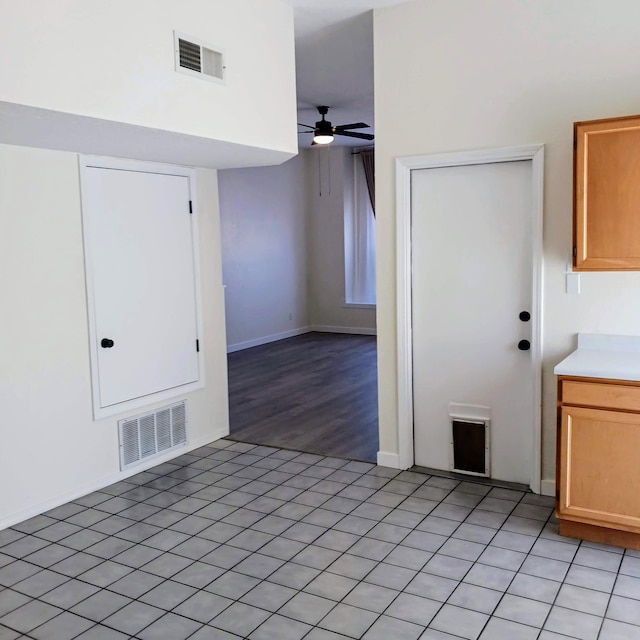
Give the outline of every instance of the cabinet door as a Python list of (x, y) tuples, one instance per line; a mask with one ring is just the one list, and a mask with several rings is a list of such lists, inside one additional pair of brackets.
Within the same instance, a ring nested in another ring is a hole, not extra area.
[(558, 517), (601, 526), (609, 526), (632, 531), (640, 531), (640, 501), (637, 488), (640, 484), (640, 466), (637, 461), (640, 448), (640, 415), (613, 411), (563, 406), (561, 411), (560, 489)]
[(574, 211), (575, 254), (574, 269), (579, 270), (640, 270), (640, 180), (640, 116), (574, 123), (575, 144)]

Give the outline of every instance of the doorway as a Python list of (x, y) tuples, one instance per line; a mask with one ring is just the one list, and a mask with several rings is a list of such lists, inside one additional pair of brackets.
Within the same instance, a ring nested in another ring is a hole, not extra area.
[[(345, 210), (352, 205), (354, 185), (351, 176), (354, 160), (350, 148), (336, 147), (319, 150), (305, 150), (297, 157), (277, 167), (234, 169), (219, 172), (221, 231), (227, 326), (231, 436), (262, 444), (317, 452), (331, 442), (338, 446), (327, 449), (327, 454), (376, 461), (378, 438), (377, 427), (371, 428), (370, 413), (377, 417), (375, 306), (345, 301)], [(345, 435), (360, 424), (366, 452), (357, 443), (352, 452), (346, 445), (352, 437)], [(340, 382), (353, 366), (355, 352), (369, 363), (358, 375)], [(362, 383), (372, 387), (367, 407), (354, 389)], [(255, 379), (254, 389), (235, 387), (235, 381)], [(350, 401), (351, 405), (332, 417), (331, 413)], [(326, 353), (315, 353), (324, 345)], [(323, 363), (322, 368), (314, 369), (315, 363)], [(328, 369), (325, 356), (333, 362)], [(309, 402), (305, 410), (302, 401)]]
[[(415, 157), (398, 161), (398, 367), (400, 459), (403, 467), (417, 464), (443, 470), (451, 470), (453, 422), (462, 419), (488, 423), (489, 475), (497, 479), (525, 483), (540, 491), (541, 295), (542, 146)], [(523, 310), (530, 315), (526, 321), (518, 317)]]

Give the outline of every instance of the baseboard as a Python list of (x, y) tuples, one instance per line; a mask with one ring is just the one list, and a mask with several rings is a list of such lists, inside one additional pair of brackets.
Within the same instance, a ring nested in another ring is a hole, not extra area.
[(401, 469), (400, 458), (399, 454), (392, 453), (380, 451), (377, 454), (377, 463), (379, 466), (383, 466), (396, 469)]
[(368, 335), (376, 335), (377, 332), (376, 328), (357, 327), (346, 327), (322, 325), (311, 325), (311, 331), (320, 332), (349, 334)]
[(254, 347), (307, 333), (313, 330), (309, 325), (305, 327), (301, 327), (284, 332), (269, 335), (227, 346), (227, 353), (230, 353)]
[(0, 519), (0, 531), (14, 525), (46, 512), (54, 508), (120, 481), (187, 453), (228, 435), (228, 429), (226, 432), (203, 437), (189, 443), (187, 447), (174, 450), (166, 455), (157, 457), (149, 462), (123, 472), (118, 472), (102, 478), (97, 481), (83, 486), (27, 509), (13, 514), (3, 515)]
[(547, 479), (542, 479), (540, 485), (540, 491), (541, 495), (548, 496), (556, 496), (556, 484), (555, 480)]

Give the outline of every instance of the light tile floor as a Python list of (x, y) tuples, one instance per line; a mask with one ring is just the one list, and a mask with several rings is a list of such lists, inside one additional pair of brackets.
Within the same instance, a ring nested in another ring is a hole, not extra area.
[(567, 640), (640, 640), (640, 553), (558, 537), (550, 498), (453, 479), (375, 467), (368, 464), (222, 440), (0, 532), (0, 640), (31, 638), (38, 640), (215, 640), (332, 640), (360, 638), (367, 640)]

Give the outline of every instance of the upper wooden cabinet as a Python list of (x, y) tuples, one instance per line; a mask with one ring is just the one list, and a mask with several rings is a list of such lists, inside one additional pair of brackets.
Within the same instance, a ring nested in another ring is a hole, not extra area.
[(574, 123), (574, 270), (579, 271), (603, 271), (640, 270), (640, 115)]

